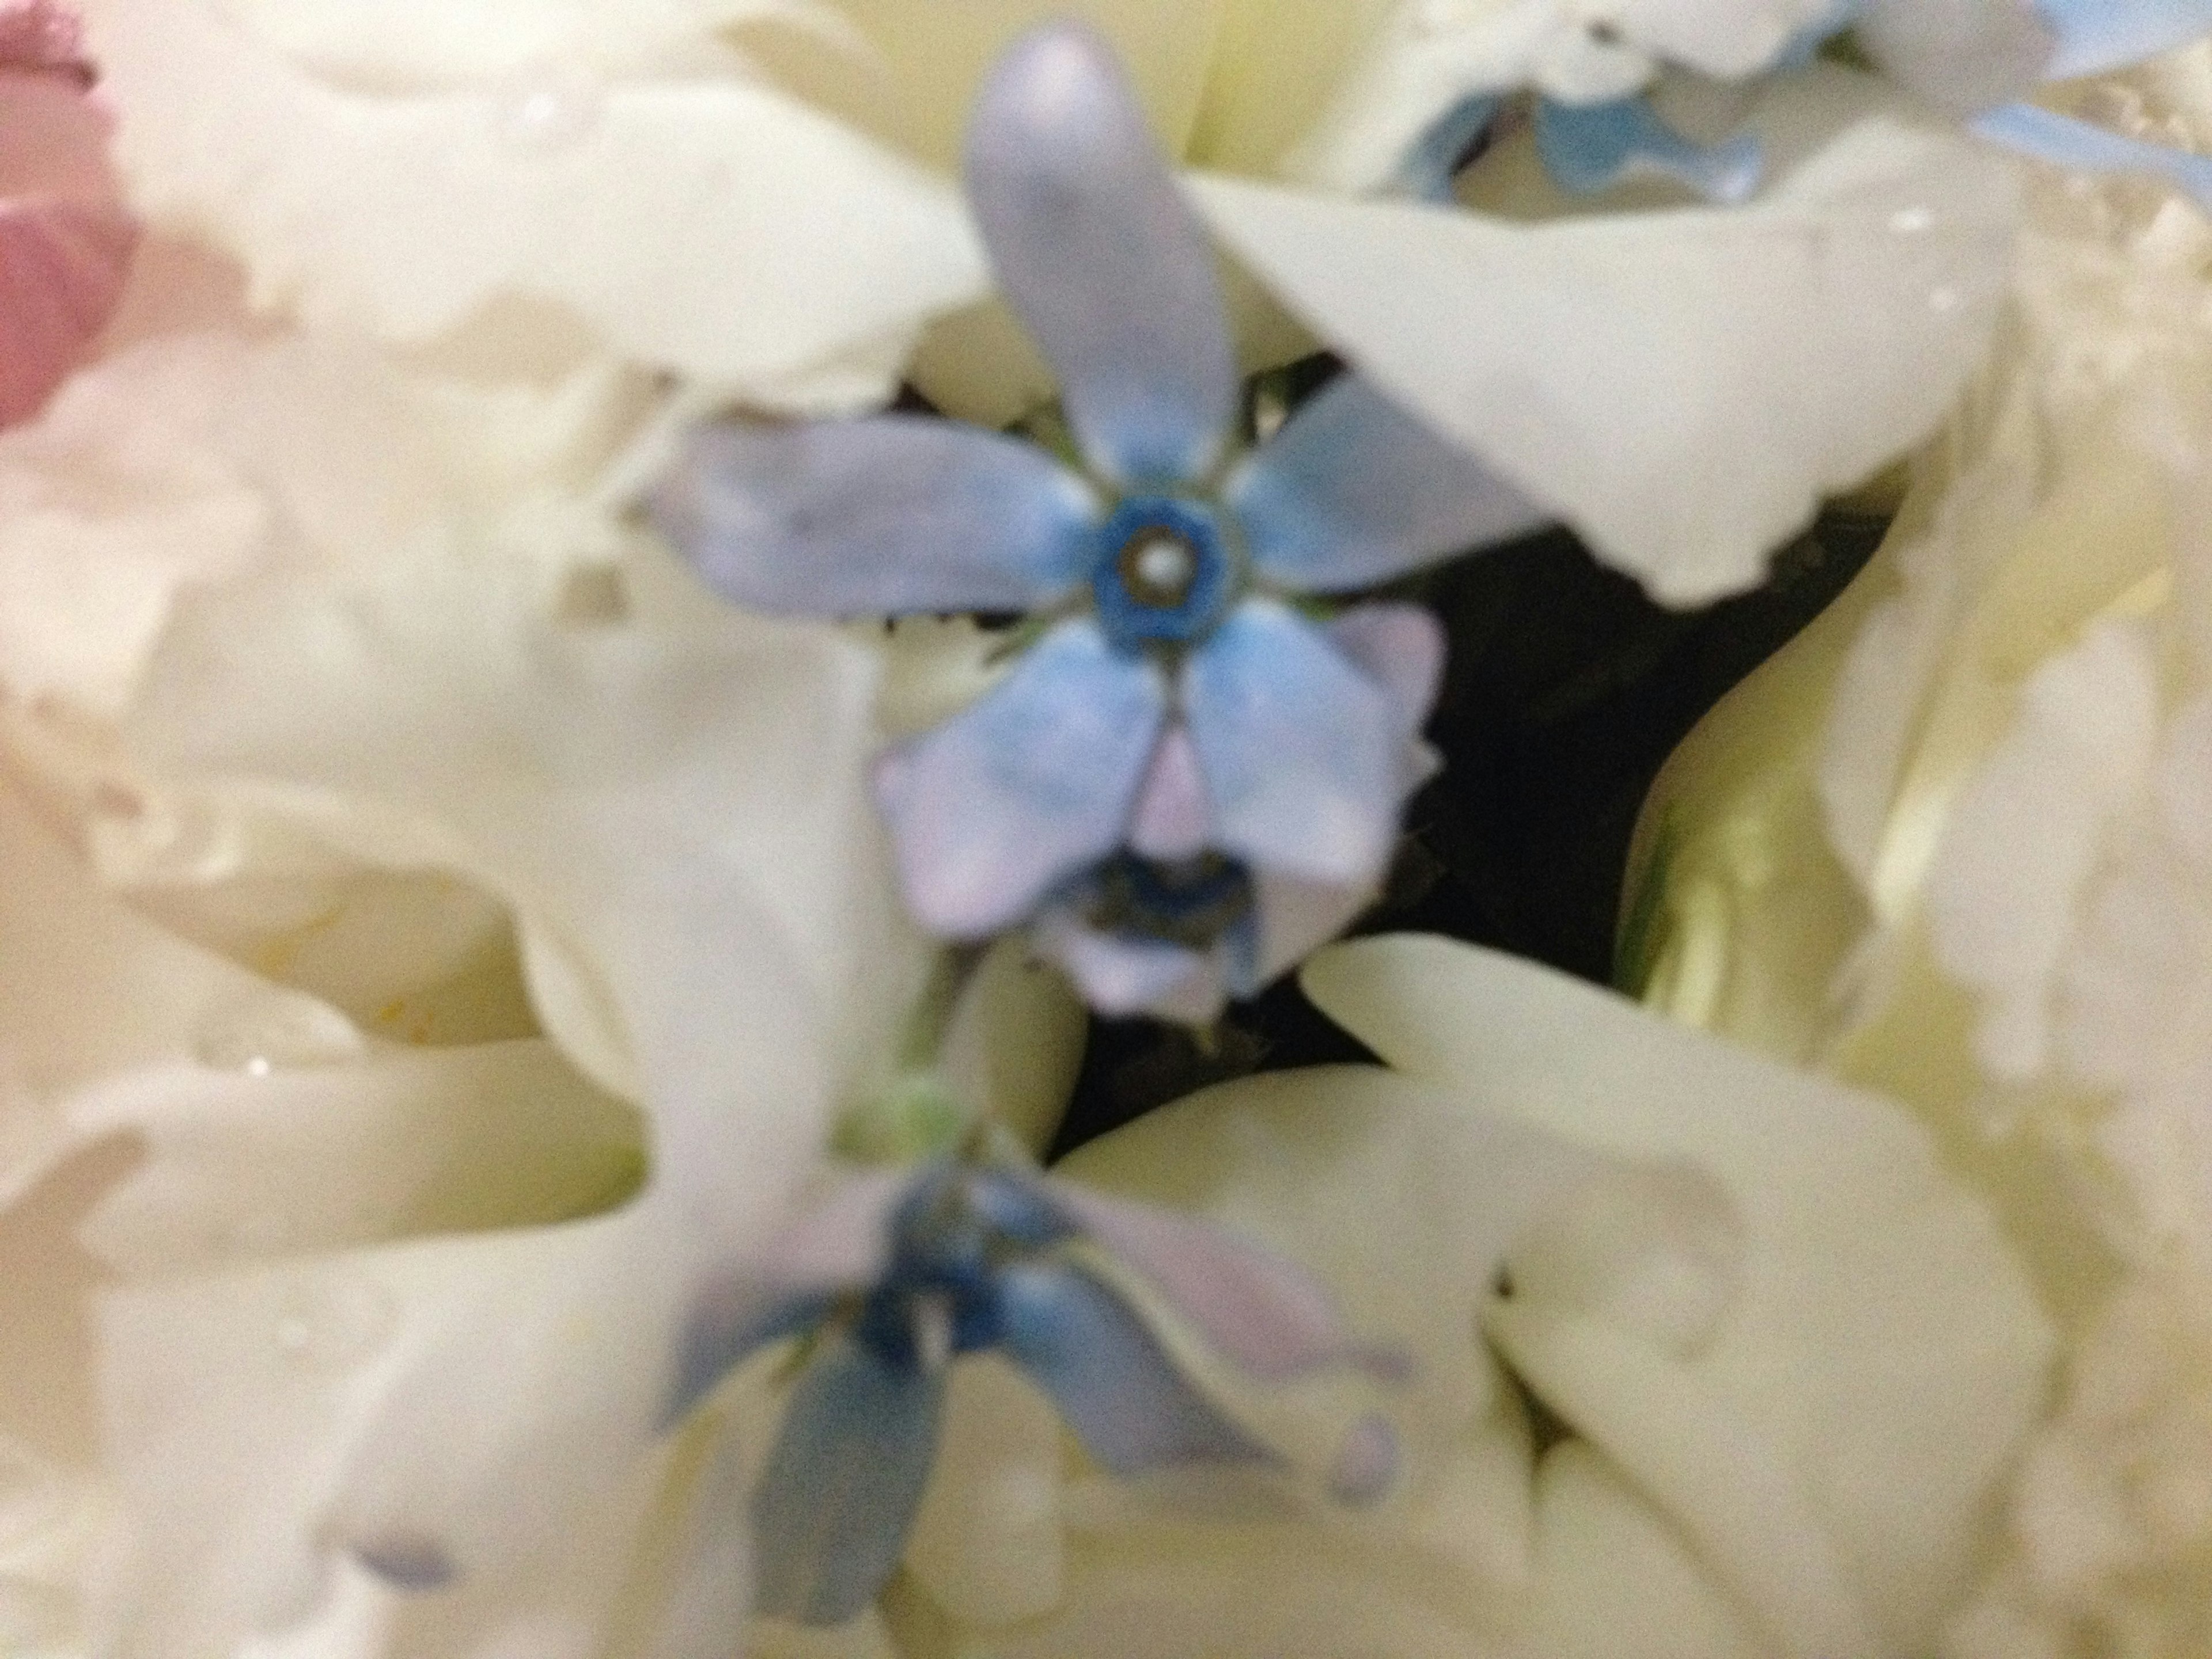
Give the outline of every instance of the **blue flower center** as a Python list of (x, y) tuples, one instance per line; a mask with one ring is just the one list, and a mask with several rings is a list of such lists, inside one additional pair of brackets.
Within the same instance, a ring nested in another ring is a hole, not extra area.
[(1107, 860), (1095, 873), (1085, 917), (1099, 931), (1203, 951), (1252, 915), (1255, 898), (1249, 872), (1241, 862), (1214, 852), (1174, 862), (1150, 860), (1126, 851)]
[(1125, 499), (1101, 528), (1092, 586), (1099, 623), (1116, 647), (1129, 652), (1198, 641), (1213, 629), (1234, 598), (1238, 569), (1217, 514), (1201, 503), (1170, 495), (1139, 495)]
[(1068, 1236), (1066, 1225), (1030, 1186), (996, 1172), (949, 1163), (921, 1179), (900, 1206), (892, 1224), (892, 1255), (884, 1279), (864, 1298), (854, 1334), (894, 1366), (931, 1370), (954, 1357), (994, 1346), (1003, 1335), (1000, 1275), (1006, 1267), (1034, 1258)]

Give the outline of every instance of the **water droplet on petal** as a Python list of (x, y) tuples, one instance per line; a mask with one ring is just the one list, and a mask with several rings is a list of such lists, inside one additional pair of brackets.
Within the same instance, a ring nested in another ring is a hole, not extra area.
[(1930, 290), (1928, 299), (1929, 308), (1939, 314), (1947, 314), (1958, 309), (1961, 302), (1961, 296), (1955, 288), (1945, 284)]
[(1899, 210), (1892, 216), (1888, 222), (1890, 231), (1899, 235), (1913, 235), (1923, 234), (1931, 229), (1936, 222), (1936, 215), (1925, 206), (1914, 206)]
[(216, 1012), (206, 1020), (194, 1044), (194, 1053), (202, 1064), (216, 1069), (240, 1071), (251, 1077), (265, 1078), (281, 1067), (337, 1064), (358, 1058), (364, 1045), (352, 1024), (335, 1010), (305, 996), (254, 997), (248, 1004)]
[(390, 1340), (397, 1322), (397, 1310), (390, 1294), (380, 1285), (357, 1279), (295, 1285), (281, 1297), (273, 1328), (275, 1345), (288, 1360), (319, 1372), (350, 1369), (373, 1357)]
[(495, 131), (515, 150), (544, 155), (570, 147), (589, 135), (603, 118), (607, 92), (603, 80), (586, 69), (569, 64), (538, 64), (515, 74), (498, 99), (495, 118)]

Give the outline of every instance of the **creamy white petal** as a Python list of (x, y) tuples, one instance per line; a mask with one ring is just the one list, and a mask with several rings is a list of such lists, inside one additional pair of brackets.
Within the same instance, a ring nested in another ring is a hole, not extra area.
[(86, 9), (89, 38), (118, 115), (118, 149), (133, 205), (158, 225), (198, 230), (244, 261), (258, 303), (366, 326), (395, 341), (426, 341), (507, 298), (530, 297), (568, 308), (622, 356), (737, 391), (792, 392), (811, 368), (842, 366), (852, 351), (976, 296), (985, 286), (981, 258), (950, 185), (757, 81), (722, 76), (587, 80), (568, 112), (540, 118), (543, 89), (499, 79), (448, 90), (379, 92), (318, 79), (204, 0), (98, 0)]
[(1743, 208), (1609, 214), (1532, 225), (1407, 204), (1343, 201), (1214, 178), (1201, 180), (1198, 198), (1219, 233), (1301, 318), (1397, 398), (1576, 527), (1604, 557), (1670, 603), (1692, 603), (1759, 581), (1769, 551), (1809, 517), (1824, 493), (1856, 483), (1936, 422), (1981, 356), (2009, 269), (2015, 193), (2008, 163), (1956, 135), (1936, 129), (1872, 82), (1839, 70), (1790, 76), (1765, 96), (1752, 123), (1768, 141), (1776, 173), (1762, 195)]
[[(1340, 946), (1314, 959), (1305, 981), (1322, 1006), (1390, 1062), (1430, 1086), (1468, 1091), (1512, 1119), (1626, 1157), (1688, 1158), (1720, 1181), (1746, 1228), (1741, 1288), (1705, 1345), (1680, 1362), (1639, 1359), (1662, 1389), (1626, 1390), (1616, 1403), (1642, 1410), (1674, 1398), (1691, 1417), (1726, 1422), (1774, 1493), (1824, 1534), (1794, 1547), (1828, 1552), (1827, 1582), (1774, 1570), (1782, 1540), (1763, 1538), (1745, 1481), (1714, 1465), (1680, 1459), (1672, 1432), (1587, 1396), (1588, 1415), (1570, 1419), (1679, 1516), (1716, 1570), (1780, 1631), (1840, 1642), (1856, 1630), (1905, 1649), (1923, 1644), (1966, 1582), (1984, 1504), (2040, 1406), (2051, 1333), (1989, 1214), (1942, 1169), (1925, 1131), (1887, 1102), (1725, 1047), (1553, 971), (1443, 940), (1401, 938)], [(1539, 1375), (1577, 1373), (1595, 1390), (1626, 1375), (1609, 1360), (1553, 1361), (1500, 1328)]]

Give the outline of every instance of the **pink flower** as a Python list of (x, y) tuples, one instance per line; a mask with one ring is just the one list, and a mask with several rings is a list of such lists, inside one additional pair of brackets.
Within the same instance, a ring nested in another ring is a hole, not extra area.
[(46, 0), (16, 0), (0, 7), (0, 423), (12, 424), (33, 416), (82, 357), (116, 308), (137, 236), (137, 226), (121, 203), (106, 155), (112, 118), (93, 92), (94, 72), (82, 54), (75, 15)]

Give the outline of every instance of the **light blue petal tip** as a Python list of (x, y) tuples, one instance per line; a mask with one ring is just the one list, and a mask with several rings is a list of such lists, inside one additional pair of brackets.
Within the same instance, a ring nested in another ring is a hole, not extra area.
[(1763, 170), (1763, 149), (1756, 137), (1742, 133), (1712, 146), (1696, 144), (1667, 125), (1642, 96), (1588, 106), (1571, 106), (1547, 100), (1539, 101), (1535, 125), (1537, 148), (1548, 172), (1563, 188), (1580, 194), (1602, 191), (1638, 173), (1656, 174), (1681, 183), (1714, 203), (1733, 204), (1748, 198), (1758, 186)]
[(2036, 9), (2059, 43), (2045, 74), (2057, 80), (2102, 73), (2137, 63), (2212, 33), (2212, 0), (2036, 0)]
[(1477, 94), (1465, 98), (1445, 112), (1422, 133), (1399, 167), (1396, 193), (1439, 204), (1455, 201), (1455, 181), (1488, 131), (1503, 101), (1494, 94)]
[(2008, 104), (1975, 117), (1972, 125), (1984, 138), (2041, 161), (2094, 172), (2136, 174), (2162, 179), (2212, 213), (2212, 159), (2130, 138), (2106, 129), (2028, 104)]
[(933, 1456), (945, 1390), (945, 1374), (890, 1366), (859, 1343), (842, 1339), (817, 1357), (799, 1378), (753, 1504), (757, 1611), (805, 1626), (842, 1625), (865, 1610), (895, 1571), (923, 1495)]
[(967, 146), (968, 190), (1003, 293), (1057, 374), (1069, 422), (1093, 468), (1128, 485), (1168, 483), (1201, 476), (1222, 447), (1238, 403), (1234, 351), (1208, 238), (1155, 145), (1134, 90), (1109, 44), (1089, 26), (1061, 22), (1035, 28), (1009, 50), (980, 89)]
[(1109, 1471), (1123, 1477), (1180, 1463), (1270, 1462), (1272, 1455), (1229, 1420), (1180, 1375), (1142, 1321), (1104, 1285), (1072, 1266), (1029, 1264), (1006, 1270), (1001, 1279), (1005, 1350), (1048, 1394), (1093, 1457)]

